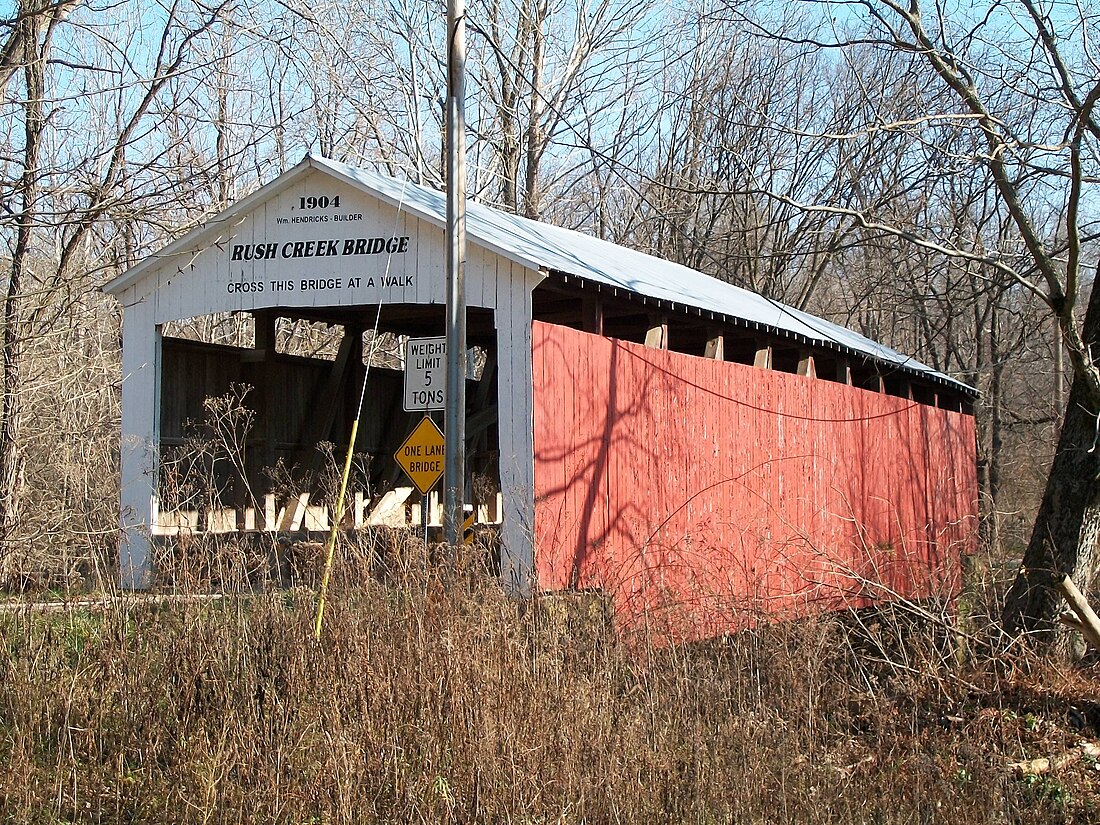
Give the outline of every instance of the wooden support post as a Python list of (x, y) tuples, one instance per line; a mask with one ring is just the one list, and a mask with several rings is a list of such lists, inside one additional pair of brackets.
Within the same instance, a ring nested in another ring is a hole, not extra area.
[(772, 369), (773, 365), (773, 351), (771, 345), (766, 343), (758, 344), (754, 358), (753, 367), (760, 369)]
[(816, 378), (816, 369), (813, 354), (806, 350), (802, 350), (799, 354), (799, 359), (797, 369), (797, 375)]
[(714, 330), (709, 330), (705, 351), (705, 357), (724, 362), (725, 358), (724, 336), (721, 332)]
[(668, 349), (668, 329), (667, 316), (661, 315), (651, 315), (649, 325), (645, 339), (645, 346), (658, 349)]
[(254, 322), (254, 349), (268, 353), (274, 353), (276, 349), (276, 340), (278, 312), (274, 310), (257, 310), (252, 313)]
[(443, 527), (443, 506), (438, 492), (433, 490), (428, 495), (428, 511), (429, 517), (428, 526), (433, 527)]
[(837, 369), (836, 380), (840, 383), (848, 385), (852, 385), (852, 376), (850, 362), (847, 357), (838, 357), (837, 362)]
[(494, 401), (491, 405), (493, 412), (491, 421), (478, 431), (474, 431), (472, 424), (474, 417), (488, 409), (493, 395), (492, 391), (495, 386), (495, 376), (497, 369), (497, 357), (495, 348), (490, 348), (487, 353), (484, 367), (475, 392), (473, 409), (476, 411), (473, 416), (468, 416), (466, 427), (467, 455), (472, 471), (476, 460), (478, 472), (484, 469), (485, 456), (490, 448), (488, 439), (489, 423), (495, 423), (497, 419), (497, 406)]
[[(438, 528), (443, 526), (443, 504), (439, 491), (431, 490), (425, 498), (417, 498), (409, 507), (410, 512), (409, 523), (415, 526), (423, 525), (427, 527)], [(427, 504), (427, 523), (424, 522), (424, 502), (426, 498)]]
[(213, 534), (225, 534), (239, 531), (238, 513), (235, 508), (217, 507), (206, 509), (204, 515), (206, 532)]
[(199, 531), (199, 519), (200, 515), (198, 510), (178, 510), (174, 511), (158, 511), (158, 518), (151, 531), (152, 535), (166, 535), (170, 536), (191, 535)]
[[(357, 325), (350, 325), (345, 328), (345, 337), (350, 338), (348, 362), (345, 371), (345, 379), (342, 388), (346, 427), (350, 436), (350, 426), (358, 411), (359, 391), (367, 373), (363, 343), (364, 329)], [(347, 443), (342, 440), (345, 433), (336, 434), (333, 439), (339, 448), (345, 448)], [(342, 452), (338, 448), (337, 453)]]
[(487, 352), (484, 368), (476, 389), (475, 402), (475, 408), (479, 410), (484, 408), (488, 405), (494, 385), (497, 366), (497, 356), (494, 348)]
[[(243, 353), (242, 361), (249, 362), (242, 365), (243, 374), (255, 387), (254, 401), (256, 414), (252, 436), (258, 442), (247, 470), (261, 470), (274, 467), (276, 460), (275, 442), (272, 436), (275, 418), (280, 407), (279, 388), (274, 386), (276, 374), (274, 364), (277, 348), (277, 324), (279, 316), (277, 310), (259, 310), (252, 313), (254, 322), (254, 345), (252, 353)], [(249, 479), (253, 484), (259, 479)]]
[(603, 335), (603, 311), (602, 302), (598, 295), (589, 295), (587, 294), (582, 296), (582, 330), (592, 334)]
[(145, 589), (153, 584), (151, 532), (158, 521), (159, 501), (160, 410), (161, 334), (153, 316), (152, 301), (126, 307), (123, 324), (120, 499), (119, 584), (125, 589)]
[[(333, 363), (329, 376), (315, 406), (317, 413), (316, 417), (308, 418), (299, 441), (305, 445), (314, 445), (331, 437), (331, 430), (336, 417), (340, 397), (348, 381), (353, 352), (361, 353), (361, 333), (356, 330), (348, 328), (344, 333), (336, 359)], [(307, 457), (306, 466), (312, 473), (320, 470), (323, 459), (320, 453), (314, 450)]]

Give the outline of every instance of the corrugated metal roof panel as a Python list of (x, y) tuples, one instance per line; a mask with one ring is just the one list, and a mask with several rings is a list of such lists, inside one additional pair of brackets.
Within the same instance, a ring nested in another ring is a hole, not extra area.
[[(576, 276), (603, 286), (622, 288), (644, 296), (717, 313), (768, 327), (827, 347), (831, 345), (947, 383), (970, 394), (977, 394), (971, 387), (905, 355), (846, 328), (687, 267), (574, 231), (517, 216), (470, 201), (467, 206), (467, 234), (475, 242), (528, 266)], [(312, 162), (357, 182), (394, 203), (440, 225), (445, 222), (446, 202), (444, 193), (405, 182), (372, 171), (313, 157)]]

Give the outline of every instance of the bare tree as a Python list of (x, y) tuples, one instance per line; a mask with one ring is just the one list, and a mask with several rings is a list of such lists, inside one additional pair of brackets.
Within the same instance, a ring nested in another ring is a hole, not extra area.
[[(948, 96), (923, 97), (927, 107), (912, 121), (892, 123), (877, 117), (867, 123), (867, 129), (890, 129), (904, 134), (913, 150), (931, 151), (927, 163), (982, 181), (996, 197), (996, 211), (1010, 223), (1012, 243), (1000, 248), (943, 233), (942, 227), (919, 222), (907, 226), (886, 213), (830, 201), (801, 204), (806, 209), (847, 216), (864, 229), (885, 233), (953, 260), (978, 263), (999, 282), (1010, 282), (1043, 302), (1056, 319), (1075, 376), (1045, 493), (1019, 575), (1006, 600), (1003, 618), (1006, 629), (1050, 636), (1058, 601), (1051, 584), (1066, 573), (1087, 589), (1094, 573), (1096, 540), (1100, 529), (1100, 455), (1094, 445), (1100, 403), (1100, 370), (1092, 353), (1100, 328), (1100, 295), (1094, 293), (1082, 317), (1078, 300), (1085, 290), (1088, 243), (1096, 230), (1087, 195), (1096, 183), (1096, 142), (1100, 132), (1094, 109), (1100, 94), (1097, 67), (1089, 47), (1097, 21), (1085, 11), (1072, 13), (1030, 0), (950, 12), (939, 6), (927, 13), (917, 1), (864, 0), (854, 4), (822, 4), (836, 16), (795, 37), (782, 33), (779, 38), (848, 55), (869, 48), (881, 53), (910, 55), (927, 68), (926, 83)], [(731, 10), (763, 37), (775, 38), (772, 21)], [(944, 141), (946, 124), (955, 137)]]
[[(548, 154), (568, 155), (574, 145), (586, 150), (582, 129), (590, 136), (602, 128), (613, 129), (619, 100), (635, 91), (643, 81), (638, 74), (652, 48), (640, 27), (652, 8), (650, 2), (539, 0), (485, 0), (470, 7), (471, 28), (480, 36), (474, 38), (470, 56), (476, 68), (470, 96), (480, 98), (475, 107), (474, 130), (489, 152), (478, 174), (478, 186), (495, 203), (528, 217), (540, 218), (546, 208), (545, 195), (551, 187), (544, 179)], [(565, 160), (565, 175), (573, 164)], [(605, 142), (615, 143), (614, 133)]]
[[(70, 324), (88, 310), (98, 317), (97, 330), (111, 329), (109, 309), (91, 295), (105, 277), (130, 262), (141, 246), (126, 226), (162, 196), (163, 180), (155, 173), (164, 156), (147, 139), (157, 119), (162, 95), (196, 66), (189, 62), (195, 42), (231, 4), (193, 7), (179, 1), (165, 11), (145, 67), (100, 28), (109, 22), (79, 2), (55, 3), (27, 0), (8, 29), (20, 48), (4, 49), (20, 62), (23, 84), (14, 87), (15, 73), (4, 73), (8, 98), (1, 113), (9, 135), (19, 128), (23, 138), (10, 154), (1, 185), (15, 192), (18, 211), (0, 217), (0, 231), (12, 248), (7, 281), (3, 349), (3, 405), (0, 426), (0, 528), (3, 532), (0, 554), (5, 579), (15, 574), (11, 553), (17, 545), (25, 548), (41, 521), (21, 509), (28, 443), (23, 430), (28, 421), (42, 419), (39, 409), (25, 405), (43, 386), (64, 387), (48, 361), (60, 354), (39, 346), (71, 333), (89, 347), (91, 339)], [(51, 463), (40, 455), (34, 470), (37, 475)], [(124, 25), (111, 31), (115, 38), (124, 36)]]
[[(24, 84), (22, 108), (23, 120), (23, 144), (21, 148), (21, 173), (15, 187), (19, 211), (14, 215), (15, 237), (11, 258), (5, 299), (2, 355), (2, 405), (0, 409), (0, 540), (6, 541), (18, 519), (23, 463), (20, 447), (20, 368), (23, 332), (21, 307), (22, 293), (32, 263), (35, 226), (40, 211), (41, 155), (46, 122), (46, 60), (52, 38), (58, 24), (72, 8), (70, 3), (53, 4), (34, 0), (23, 0), (18, 7), (16, 20), (11, 22), (8, 42), (3, 49), (6, 79), (11, 77), (17, 64), (21, 66)], [(11, 571), (0, 563), (0, 579), (9, 578)], [(7, 557), (6, 548), (0, 545), (0, 562)]]

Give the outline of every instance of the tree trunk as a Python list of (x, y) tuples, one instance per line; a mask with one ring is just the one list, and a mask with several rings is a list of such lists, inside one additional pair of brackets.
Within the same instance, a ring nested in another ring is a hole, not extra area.
[(23, 51), (22, 57), (26, 97), (24, 105), (25, 136), (22, 178), (19, 185), (20, 207), (3, 312), (2, 361), (2, 402), (0, 406), (0, 580), (9, 580), (12, 575), (11, 538), (18, 519), (21, 495), (22, 457), (20, 446), (20, 386), (22, 339), (20, 307), (24, 280), (29, 267), (33, 230), (37, 215), (40, 140), (45, 127), (43, 111), (44, 83), (44, 46), (39, 43), (43, 24), (43, 11), (36, 2), (20, 3)]
[[(1100, 532), (1100, 405), (1090, 394), (1087, 383), (1078, 375), (1073, 379), (1065, 416), (1043, 498), (1019, 572), (1006, 598), (1002, 618), (1005, 629), (1012, 634), (1029, 633), (1042, 643), (1053, 643), (1060, 598), (1054, 584), (1067, 574), (1087, 595), (1092, 581), (1097, 538)], [(1100, 292), (1094, 281), (1083, 325), (1083, 339), (1090, 348), (1100, 339)]]
[(990, 315), (989, 361), (991, 365), (989, 387), (990, 445), (987, 476), (989, 509), (988, 518), (988, 534), (989, 546), (996, 552), (1000, 551), (1001, 535), (1000, 491), (1002, 484), (1003, 418), (1004, 387), (1003, 376), (1005, 365), (1005, 356), (1001, 353), (998, 304), (1001, 298), (999, 294), (994, 297)]

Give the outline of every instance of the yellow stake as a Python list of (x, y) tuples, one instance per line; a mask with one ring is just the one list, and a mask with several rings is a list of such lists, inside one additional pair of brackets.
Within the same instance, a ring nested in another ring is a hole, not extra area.
[(326, 559), (321, 584), (319, 589), (315, 625), (315, 639), (319, 640), (321, 635), (324, 609), (333, 562), (335, 541), (340, 522), (343, 515), (344, 503), (351, 467), (359, 420), (358, 415), (353, 423), (335, 511), (326, 549)]

